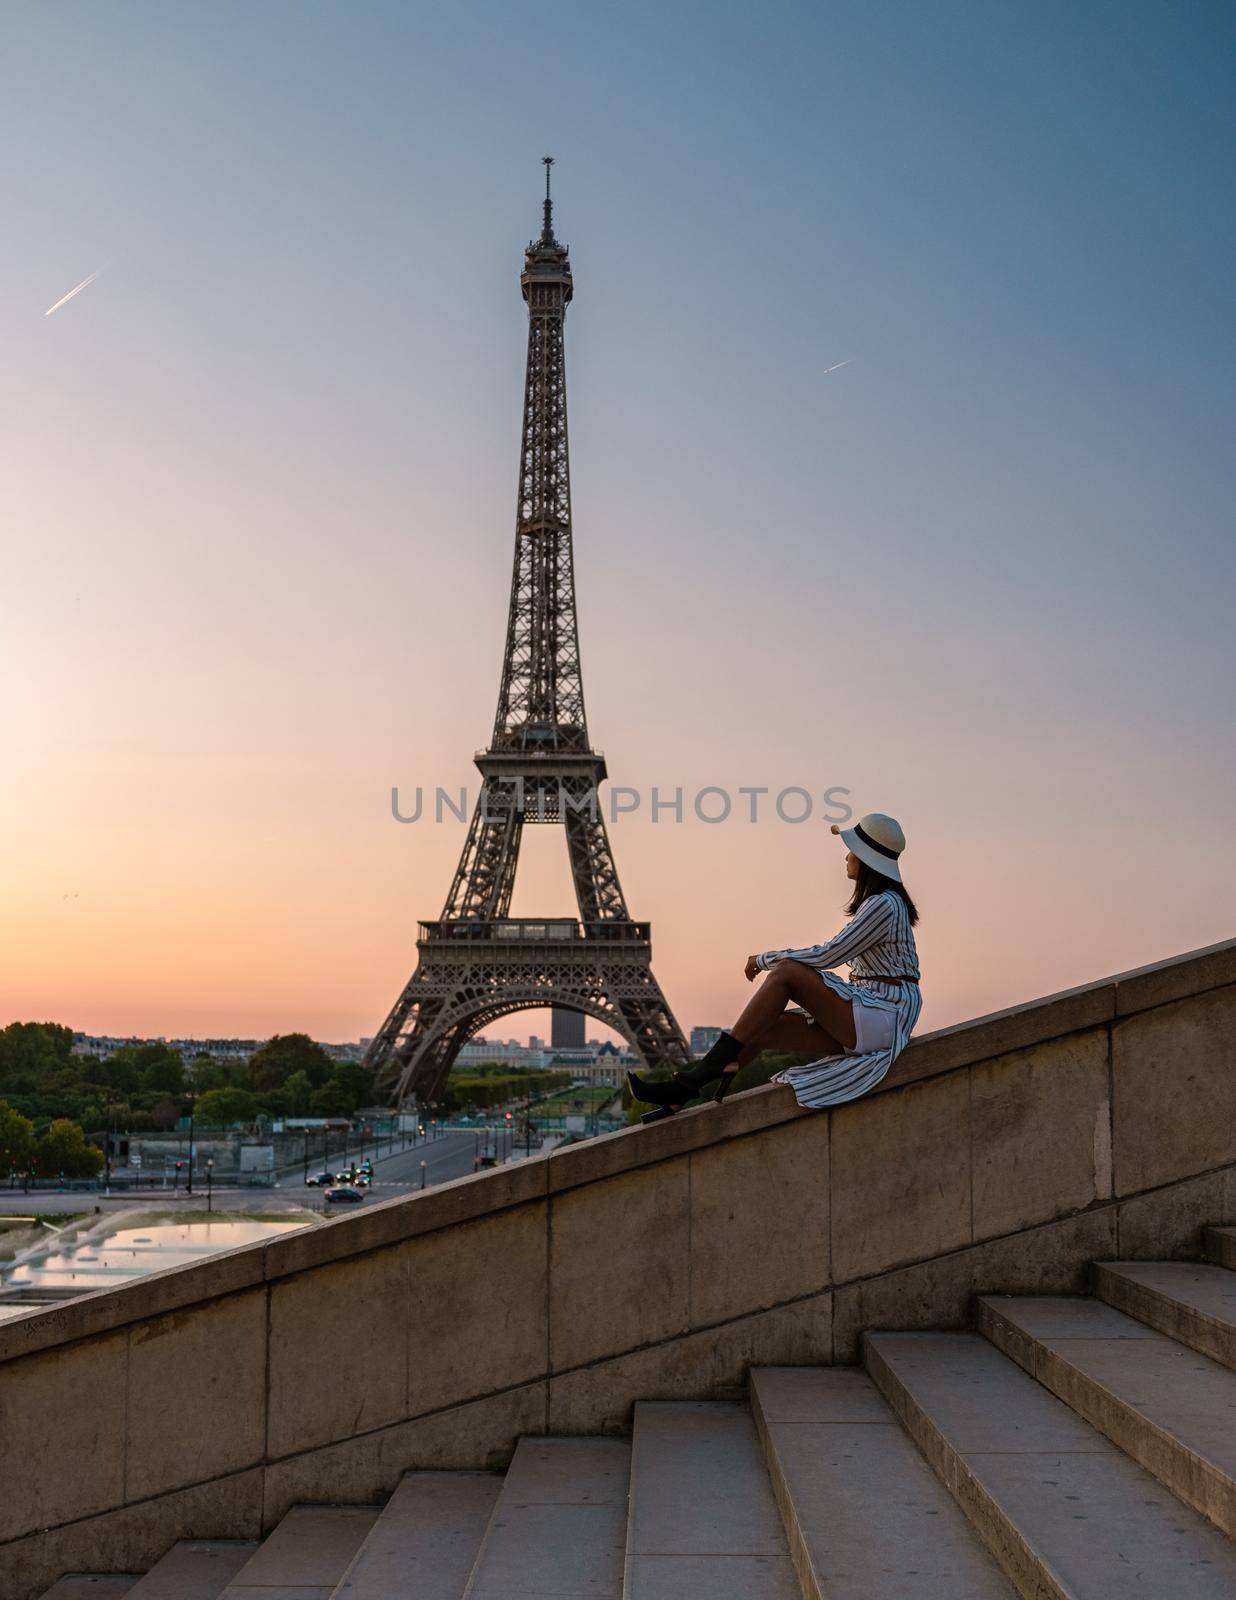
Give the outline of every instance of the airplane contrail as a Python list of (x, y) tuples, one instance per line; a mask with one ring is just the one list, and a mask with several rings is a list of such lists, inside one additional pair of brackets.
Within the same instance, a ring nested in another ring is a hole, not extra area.
[(822, 375), (826, 375), (840, 369), (846, 365), (851, 364), (852, 358), (847, 358), (846, 360), (836, 364), (824, 370)]
[(44, 313), (45, 318), (49, 316), (78, 295), (95, 280), (103, 269), (100, 269), (90, 275), (60, 299)]

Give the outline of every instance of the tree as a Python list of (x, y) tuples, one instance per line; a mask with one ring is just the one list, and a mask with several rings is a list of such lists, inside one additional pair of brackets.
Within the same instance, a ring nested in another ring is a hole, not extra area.
[(289, 1115), (302, 1117), (308, 1113), (314, 1090), (308, 1075), (303, 1071), (297, 1071), (289, 1076), (282, 1085), (282, 1096)]
[(131, 1057), (124, 1054), (123, 1047), (106, 1060), (85, 1063), (85, 1076), (89, 1082), (127, 1097), (138, 1092), (141, 1086), (141, 1073)]
[(14, 1022), (0, 1030), (0, 1087), (14, 1094), (37, 1095), (41, 1090), (44, 1078), (57, 1070), (72, 1065), (73, 1033), (71, 1029), (52, 1023)]
[(298, 1072), (304, 1072), (313, 1088), (319, 1088), (327, 1082), (334, 1064), (326, 1051), (306, 1034), (275, 1035), (256, 1051), (250, 1061), (250, 1078), (254, 1090), (260, 1093), (281, 1088), (289, 1077)]
[(180, 1095), (184, 1089), (185, 1077), (183, 1064), (178, 1055), (176, 1057), (153, 1062), (144, 1070), (142, 1078), (142, 1089), (148, 1093), (159, 1093), (167, 1095)]
[(197, 1092), (202, 1094), (213, 1090), (232, 1086), (232, 1079), (226, 1066), (206, 1053), (198, 1053), (189, 1065), (188, 1073)]
[(34, 1144), (34, 1127), (31, 1121), (17, 1112), (5, 1100), (0, 1100), (0, 1175), (6, 1175), (11, 1172), (23, 1172), (27, 1169)]
[(349, 1115), (352, 1108), (346, 1090), (333, 1080), (312, 1092), (311, 1107), (314, 1114), (321, 1117), (340, 1117)]
[(36, 1143), (35, 1156), (39, 1170), (45, 1176), (62, 1175), (67, 1178), (95, 1177), (103, 1167), (104, 1159), (102, 1151), (88, 1144), (80, 1126), (64, 1117), (55, 1120)]
[(337, 1062), (333, 1067), (330, 1082), (335, 1083), (347, 1098), (347, 1109), (349, 1113), (372, 1101), (374, 1090), (374, 1076), (371, 1070), (356, 1062)]
[(164, 1043), (155, 1041), (146, 1043), (132, 1043), (121, 1046), (104, 1065), (108, 1068), (118, 1087), (140, 1086), (145, 1092), (179, 1096), (184, 1086), (184, 1066), (180, 1053)]
[(211, 1090), (201, 1096), (196, 1105), (196, 1121), (199, 1127), (225, 1127), (237, 1122), (251, 1122), (257, 1114), (257, 1104), (255, 1096), (249, 1091), (233, 1087), (224, 1087)]
[(152, 1101), (149, 1105), (147, 1115), (151, 1128), (157, 1131), (169, 1131), (177, 1126), (181, 1114), (179, 1102), (173, 1099), (146, 1097)]

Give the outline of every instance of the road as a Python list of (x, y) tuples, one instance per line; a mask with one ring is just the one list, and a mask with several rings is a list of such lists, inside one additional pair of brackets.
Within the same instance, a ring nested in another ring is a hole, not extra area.
[[(422, 1185), (422, 1161), (426, 1187), (472, 1173), (478, 1148), (486, 1149), (485, 1130), (447, 1130), (438, 1138), (376, 1160), (373, 1185), (365, 1194), (374, 1202), (417, 1191)], [(137, 1206), (176, 1209), (205, 1209), (208, 1195), (199, 1175), (194, 1194), (157, 1189), (106, 1194), (94, 1191), (31, 1191), (0, 1189), (0, 1215), (59, 1214), (132, 1209)], [(211, 1197), (212, 1206), (220, 1211), (277, 1212), (294, 1205), (316, 1210), (324, 1208), (323, 1190), (306, 1186), (300, 1169), (285, 1173), (272, 1188), (249, 1187), (215, 1188)], [(498, 1135), (501, 1154), (506, 1155), (507, 1135), (503, 1132)], [(492, 1131), (488, 1136), (490, 1151), (494, 1149)], [(332, 1214), (342, 1214), (343, 1207), (332, 1209)]]

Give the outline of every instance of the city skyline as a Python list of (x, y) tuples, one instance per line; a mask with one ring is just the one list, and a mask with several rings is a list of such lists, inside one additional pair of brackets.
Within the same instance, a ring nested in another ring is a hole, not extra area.
[[(112, 12), (26, 10), (7, 22), (10, 211), (0, 302), (8, 359), (0, 488), (10, 605), (0, 656), (9, 781), (0, 797), (0, 1020), (57, 1020), (86, 1033), (371, 1036), (413, 964), (416, 920), (437, 915), (464, 825), (395, 822), (390, 791), (466, 785), (492, 719), (509, 580), (525, 323), (515, 277), (538, 218), (539, 156), (554, 149), (556, 218), (577, 278), (567, 350), (579, 604), (591, 734), (619, 780), (646, 798), (612, 827), (627, 897), (652, 926), (654, 967), (680, 1020), (733, 1018), (751, 951), (821, 939), (840, 927), (847, 884), (826, 822), (651, 820), (651, 789), (845, 789), (852, 812), (890, 810), (906, 827), (905, 878), (922, 911), (923, 1031), (1228, 937), (1236, 848), (1219, 825), (1230, 807), (1231, 551), (1231, 116), (1221, 66), (1236, 39), (1231, 13), (1199, 4), (1185, 27), (1150, 5), (1046, 11), (1031, 24), (1008, 7), (848, 15), (777, 5), (761, 21), (729, 8), (674, 8), (653, 41), (633, 16), (565, 19), (553, 111), (527, 111), (537, 50), (499, 9), (425, 18), (375, 3), (340, 14), (273, 4), (244, 22), (140, 3)], [(572, 914), (560, 839), (526, 837), (514, 914)], [(511, 1033), (549, 1035), (549, 1013), (523, 1013)]]

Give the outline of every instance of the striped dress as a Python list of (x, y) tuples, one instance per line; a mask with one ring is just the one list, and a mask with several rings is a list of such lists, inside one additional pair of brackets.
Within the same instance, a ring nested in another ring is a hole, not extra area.
[[(817, 1108), (841, 1103), (866, 1093), (882, 1079), (907, 1042), (921, 1012), (922, 995), (917, 984), (880, 982), (880, 973), (919, 976), (916, 947), (905, 901), (888, 889), (867, 897), (840, 933), (823, 944), (765, 952), (755, 958), (758, 967), (765, 971), (778, 960), (793, 959), (812, 967), (835, 993), (850, 1001), (894, 1012), (894, 1036), (891, 1047), (863, 1054), (845, 1052), (775, 1074), (773, 1080), (791, 1085), (801, 1105)], [(848, 962), (851, 976), (848, 982), (828, 969)]]

